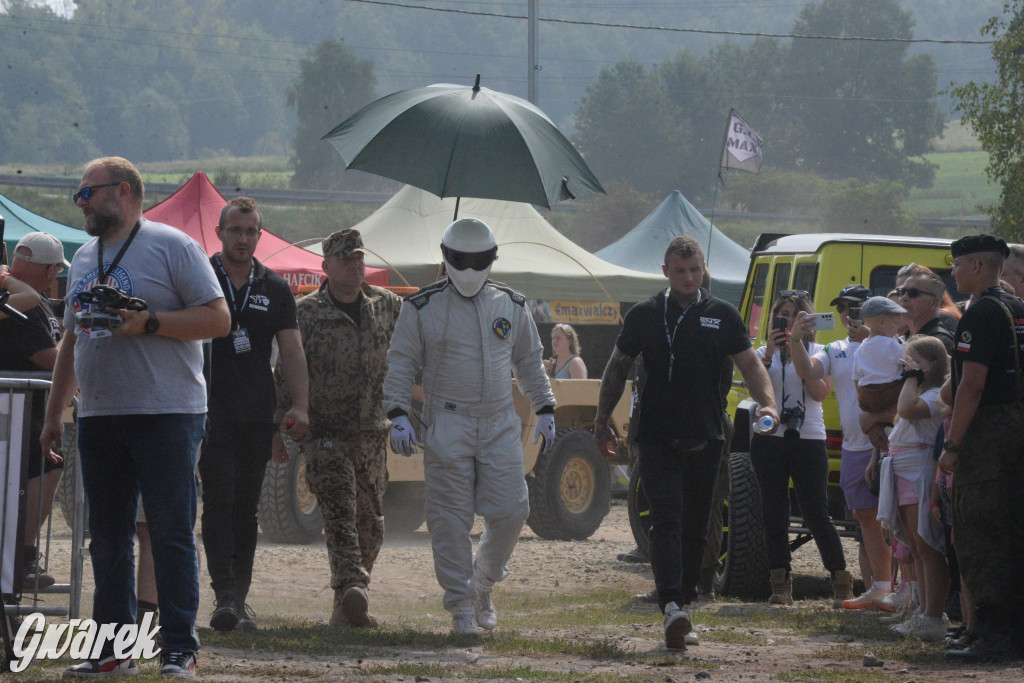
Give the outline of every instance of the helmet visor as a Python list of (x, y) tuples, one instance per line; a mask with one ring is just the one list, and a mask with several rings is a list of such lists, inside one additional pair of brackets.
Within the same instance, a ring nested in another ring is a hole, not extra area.
[(456, 270), (463, 270), (470, 269), (478, 271), (482, 271), (491, 266), (496, 257), (497, 247), (488, 250), (483, 252), (466, 252), (454, 250), (442, 244), (442, 252), (446, 261), (450, 267)]

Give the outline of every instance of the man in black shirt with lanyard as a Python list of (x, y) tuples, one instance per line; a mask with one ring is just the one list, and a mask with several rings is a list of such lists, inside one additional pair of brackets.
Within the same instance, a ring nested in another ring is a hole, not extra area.
[(612, 437), (609, 426), (611, 412), (621, 396), (630, 367), (638, 353), (642, 355), (647, 378), (640, 401), (640, 417), (635, 440), (640, 451), (638, 463), (650, 509), (650, 554), (660, 606), (664, 614), (665, 643), (671, 649), (684, 649), (684, 638), (692, 627), (688, 606), (695, 598), (708, 529), (710, 509), (725, 438), (721, 370), (727, 357), (732, 359), (747, 382), (752, 398), (762, 404), (757, 416), (768, 415), (778, 422), (770, 379), (752, 348), (743, 321), (734, 307), (700, 288), (704, 270), (704, 254), (699, 244), (691, 237), (676, 237), (667, 248), (663, 272), (670, 282), (667, 289), (630, 309), (602, 378), (594, 435), (600, 447)]
[(295, 300), (286, 281), (253, 257), (262, 229), (262, 218), (255, 201), (241, 196), (224, 205), (216, 231), (223, 250), (210, 259), (232, 313), (231, 334), (213, 340), (208, 436), (198, 466), (203, 485), (202, 537), (216, 603), (209, 625), (218, 631), (255, 630), (256, 624), (246, 606), (257, 539), (257, 507), (266, 465), (270, 458), (272, 440), (282, 439), (273, 422), (277, 399), (271, 365), (272, 341), (277, 339), (283, 373), (292, 397), (291, 409), (285, 414), (282, 427), (292, 438), (300, 439), (308, 424), (308, 380), (306, 362), (296, 320)]
[(971, 235), (952, 243), (952, 272), (960, 292), (975, 297), (958, 324), (953, 360), (953, 408), (951, 422), (938, 466), (943, 473), (953, 473), (953, 525), (960, 570), (972, 594), (981, 626), (980, 638), (968, 649), (946, 651), (947, 659), (961, 661), (999, 661), (1019, 658), (1024, 651), (1024, 629), (1021, 618), (1024, 601), (1017, 574), (1024, 563), (1024, 522), (1017, 503), (1024, 488), (1024, 407), (1021, 402), (1022, 372), (1021, 350), (1024, 346), (1024, 302), (999, 287), (1000, 274), (1009, 250), (1004, 240), (988, 235)]

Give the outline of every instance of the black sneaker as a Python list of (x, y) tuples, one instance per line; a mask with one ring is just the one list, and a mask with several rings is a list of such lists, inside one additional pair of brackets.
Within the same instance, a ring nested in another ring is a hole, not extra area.
[(48, 588), (56, 583), (56, 578), (45, 572), (40, 565), (41, 555), (37, 554), (33, 560), (25, 562), (22, 582), (23, 589), (27, 591), (34, 591), (38, 586), (38, 589)]
[(218, 594), (215, 604), (215, 609), (211, 615), (210, 624), (211, 628), (217, 631), (224, 632), (232, 631), (237, 625), (239, 620), (237, 613), (237, 604), (233, 593), (224, 591)]
[(253, 632), (258, 630), (258, 626), (255, 620), (255, 612), (247, 603), (243, 602), (236, 605), (236, 612), (238, 620), (235, 630), (246, 632)]
[(162, 653), (162, 659), (161, 676), (168, 677), (192, 680), (196, 679), (195, 673), (196, 669), (196, 654), (192, 652), (171, 651)]
[(132, 658), (118, 659), (114, 655), (99, 659), (92, 659), (70, 667), (64, 671), (63, 678), (96, 678), (135, 675), (140, 672), (137, 664)]

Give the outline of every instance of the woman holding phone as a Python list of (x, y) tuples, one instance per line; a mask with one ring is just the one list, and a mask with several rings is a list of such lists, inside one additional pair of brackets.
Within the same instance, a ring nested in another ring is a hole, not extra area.
[(756, 350), (770, 376), (781, 417), (777, 429), (772, 434), (753, 434), (750, 445), (751, 460), (759, 484), (772, 591), (769, 604), (792, 605), (791, 557), (788, 534), (790, 514), (789, 483), (791, 479), (805, 524), (812, 534), (825, 567), (829, 572), (834, 594), (833, 607), (840, 608), (843, 600), (852, 598), (852, 577), (847, 570), (842, 544), (829, 514), (827, 500), (828, 455), (825, 446), (825, 429), (821, 402), (830, 392), (830, 379), (805, 379), (797, 373), (790, 356), (790, 344), (802, 344), (811, 355), (822, 347), (814, 342), (815, 331), (808, 331), (802, 338), (790, 339), (798, 312), (812, 313), (813, 309), (806, 292), (782, 291), (772, 309), (772, 325), (766, 344)]

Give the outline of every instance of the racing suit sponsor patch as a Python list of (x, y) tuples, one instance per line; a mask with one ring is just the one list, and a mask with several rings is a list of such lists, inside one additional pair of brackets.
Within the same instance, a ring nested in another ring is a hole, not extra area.
[(506, 339), (509, 337), (511, 330), (511, 322), (506, 318), (502, 317), (497, 319), (492, 323), (492, 328), (495, 334), (501, 339)]

